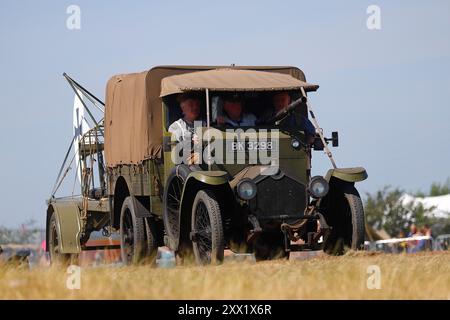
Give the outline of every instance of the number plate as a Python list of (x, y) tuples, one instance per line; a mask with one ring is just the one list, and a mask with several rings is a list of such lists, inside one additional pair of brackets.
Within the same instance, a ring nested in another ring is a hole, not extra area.
[(276, 141), (269, 140), (267, 141), (231, 141), (227, 142), (227, 152), (241, 152), (262, 151), (277, 151), (278, 147)]

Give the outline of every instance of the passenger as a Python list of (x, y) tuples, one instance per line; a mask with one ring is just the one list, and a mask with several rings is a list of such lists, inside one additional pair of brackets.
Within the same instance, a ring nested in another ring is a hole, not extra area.
[[(312, 143), (316, 134), (315, 127), (307, 117), (301, 115), (300, 122), (297, 119), (294, 113), (292, 113), (283, 121), (282, 125), (291, 127), (298, 128), (306, 133), (308, 143)], [(275, 94), (272, 99), (273, 108), (264, 114), (259, 122), (263, 123), (267, 123), (267, 121), (273, 117), (279, 112), (287, 107), (291, 102), (291, 97), (288, 92), (284, 91)]]
[(236, 127), (243, 126), (254, 126), (256, 122), (256, 117), (251, 113), (247, 113), (243, 112), (243, 104), (241, 98), (234, 96), (229, 96), (224, 99), (223, 110), (225, 115), (217, 117), (217, 125), (228, 125)]
[[(192, 139), (195, 143), (196, 138), (194, 124), (195, 121), (199, 121), (200, 111), (200, 101), (198, 97), (194, 94), (190, 93), (180, 94), (177, 100), (180, 104), (180, 107), (183, 113), (183, 117), (174, 122), (169, 126), (168, 131), (172, 133), (177, 141), (184, 141)], [(205, 122), (202, 120), (202, 126), (205, 126)]]

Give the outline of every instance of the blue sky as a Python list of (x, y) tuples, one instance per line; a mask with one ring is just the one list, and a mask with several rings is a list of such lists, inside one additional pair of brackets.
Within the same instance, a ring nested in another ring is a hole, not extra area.
[[(1, 166), (0, 198), (2, 202), (0, 225), (13, 226), (31, 218), (43, 225), (45, 214), (45, 200), (49, 195), (60, 164), (72, 135), (72, 114), (73, 94), (61, 74), (66, 72), (103, 99), (106, 81), (114, 74), (141, 71), (160, 64), (241, 65), (293, 65), (299, 67), (306, 73), (307, 81), (321, 85), (319, 91), (311, 95), (311, 102), (326, 133), (336, 130), (340, 132), (340, 147), (333, 149), (338, 166), (366, 166), (370, 179), (359, 184), (360, 193), (373, 192), (388, 184), (412, 191), (427, 191), (432, 181), (443, 182), (450, 174), (450, 105), (450, 3), (446, 1), (204, 1), (12, 1), (0, 0), (0, 107), (2, 120), (0, 128)], [(368, 30), (366, 26), (366, 9), (373, 3), (381, 8), (381, 30)], [(77, 4), (81, 10), (81, 30), (66, 29), (67, 6)], [(315, 152), (313, 173), (324, 174), (329, 167), (329, 162), (321, 152)]]

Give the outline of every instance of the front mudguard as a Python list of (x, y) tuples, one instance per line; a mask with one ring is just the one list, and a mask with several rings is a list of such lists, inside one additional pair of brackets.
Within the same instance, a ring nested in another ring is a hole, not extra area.
[(191, 179), (195, 179), (196, 181), (201, 183), (205, 185), (211, 185), (215, 186), (218, 185), (222, 185), (228, 183), (228, 173), (223, 171), (192, 171), (187, 177), (185, 183), (185, 187), (188, 185), (189, 181), (194, 181)]
[(48, 251), (49, 245), (49, 227), (51, 215), (54, 214), (56, 218), (57, 231), (58, 239), (60, 239), (59, 244), (59, 252), (63, 254), (68, 253), (81, 253), (81, 247), (80, 240), (82, 225), (80, 211), (77, 201), (56, 201), (50, 203), (47, 212), (46, 248)]
[(368, 176), (366, 171), (365, 168), (361, 167), (356, 167), (352, 168), (342, 168), (330, 169), (327, 173), (325, 177), (326, 180), (330, 183), (333, 177), (334, 179), (340, 180), (344, 182), (352, 183), (361, 181), (366, 180)]
[(368, 175), (365, 168), (361, 167), (354, 167), (352, 168), (340, 168), (330, 169), (325, 176), (325, 180), (329, 183), (329, 192), (325, 197), (318, 200), (316, 206), (320, 208), (322, 203), (331, 198), (337, 193), (345, 188), (346, 185), (354, 185), (355, 182), (359, 182), (367, 179)]

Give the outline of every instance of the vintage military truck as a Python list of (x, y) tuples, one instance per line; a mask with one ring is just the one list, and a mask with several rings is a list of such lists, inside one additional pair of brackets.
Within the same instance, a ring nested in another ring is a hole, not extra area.
[[(116, 75), (107, 82), (104, 117), (78, 139), (79, 160), (82, 168), (81, 197), (52, 198), (48, 200), (47, 221), (47, 247), (53, 260), (69, 261), (82, 250), (95, 249), (86, 245), (92, 231), (102, 230), (106, 236), (119, 231), (122, 260), (126, 263), (153, 262), (158, 246), (166, 246), (175, 251), (180, 261), (185, 261), (191, 257), (199, 264), (219, 263), (224, 259), (224, 250), (253, 253), (258, 260), (287, 257), (292, 250), (323, 250), (331, 254), (341, 254), (347, 249), (362, 249), (364, 242), (364, 210), (354, 183), (368, 178), (364, 168), (337, 168), (328, 146), (329, 141), (337, 147), (339, 137), (334, 132), (331, 138), (324, 138), (306, 94), (317, 90), (318, 86), (306, 82), (304, 73), (296, 67), (233, 67), (203, 66), (159, 66), (141, 73)], [(273, 95), (286, 91), (293, 102), (264, 121), (245, 126), (229, 126), (217, 122), (223, 111), (224, 96), (238, 96), (246, 112), (258, 119), (271, 108)], [(187, 93), (195, 94), (200, 104), (202, 122), (195, 129), (196, 140), (184, 149), (167, 129), (173, 122), (182, 117), (178, 97)], [(311, 150), (324, 150), (334, 166), (322, 176), (311, 177)], [(311, 140), (301, 127), (283, 125), (290, 116), (296, 119), (309, 118), (316, 129)], [(83, 93), (93, 104), (104, 104), (71, 78), (65, 76), (78, 95)], [(196, 154), (197, 157), (177, 157), (182, 153)], [(99, 182), (97, 189), (93, 182), (96, 176)]]

